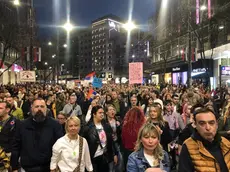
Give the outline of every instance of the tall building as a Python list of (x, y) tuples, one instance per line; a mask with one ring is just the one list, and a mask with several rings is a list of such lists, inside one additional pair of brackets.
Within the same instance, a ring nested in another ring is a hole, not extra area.
[[(92, 24), (92, 70), (96, 72), (100, 77), (108, 79), (114, 78), (117, 70), (114, 69), (120, 65), (121, 68), (124, 67), (125, 58), (125, 47), (124, 49), (126, 42), (126, 33), (122, 27), (123, 23), (122, 19), (116, 16), (112, 15), (108, 15), (93, 21)], [(121, 75), (121, 73), (116, 74), (119, 75)]]
[[(82, 78), (83, 78), (89, 73), (92, 71), (92, 31), (90, 26), (89, 28), (80, 30), (78, 34), (79, 44), (78, 65), (78, 71), (75, 72), (78, 73), (79, 79)], [(76, 69), (75, 66), (74, 69)]]

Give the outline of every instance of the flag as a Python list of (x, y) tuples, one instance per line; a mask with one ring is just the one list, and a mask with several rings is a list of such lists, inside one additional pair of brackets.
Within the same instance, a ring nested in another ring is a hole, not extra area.
[(4, 67), (4, 63), (0, 58), (0, 67), (2, 64), (2, 69), (4, 69), (5, 65)]
[(90, 102), (94, 99), (92, 98), (98, 93), (92, 89), (90, 89), (88, 93), (87, 98)]
[(93, 72), (89, 73), (87, 76), (86, 74), (85, 80), (93, 80), (94, 75), (95, 77), (95, 72)]
[(193, 62), (196, 61), (196, 54), (195, 53), (196, 49), (194, 48), (192, 48), (192, 60)]
[(30, 60), (30, 47), (26, 47), (26, 59), (28, 63)]
[(34, 47), (33, 50), (33, 60), (34, 62), (38, 62), (39, 61), (40, 63), (41, 59), (41, 48), (37, 47)]
[(181, 53), (181, 57), (183, 61), (187, 60), (185, 58), (185, 49), (183, 48), (180, 53)]

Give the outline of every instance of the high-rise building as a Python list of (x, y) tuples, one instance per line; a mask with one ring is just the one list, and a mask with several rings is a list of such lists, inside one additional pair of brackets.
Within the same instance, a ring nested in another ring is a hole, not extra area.
[(126, 32), (123, 28), (123, 20), (116, 16), (112, 15), (108, 15), (93, 21), (92, 24), (92, 70), (96, 72), (100, 77), (110, 79), (108, 78), (113, 78), (116, 74), (117, 68), (115, 71), (115, 66), (119, 66), (118, 64), (124, 63), (120, 67), (124, 67), (125, 59), (125, 47), (124, 49), (126, 42)]
[[(92, 36), (91, 27), (89, 28), (80, 30), (78, 34), (79, 45), (78, 63), (78, 71), (77, 71), (79, 78), (83, 78), (89, 73), (92, 71)], [(74, 66), (75, 71), (77, 68), (75, 67)]]

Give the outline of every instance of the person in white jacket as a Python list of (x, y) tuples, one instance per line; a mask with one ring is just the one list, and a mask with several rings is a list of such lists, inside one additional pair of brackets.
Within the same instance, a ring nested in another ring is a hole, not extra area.
[(86, 167), (87, 171), (91, 172), (93, 171), (93, 167), (91, 161), (88, 144), (85, 138), (82, 137), (78, 135), (80, 128), (80, 122), (79, 118), (75, 116), (72, 116), (67, 119), (65, 128), (66, 130), (66, 135), (57, 140), (55, 144), (53, 146), (52, 158), (51, 159), (50, 168), (51, 172), (55, 172), (58, 168), (61, 172), (73, 172), (77, 171), (84, 172)]
[(88, 109), (85, 119), (86, 123), (88, 123), (91, 118), (91, 111), (94, 106), (98, 105), (98, 101), (97, 100), (93, 100), (91, 103), (91, 104)]

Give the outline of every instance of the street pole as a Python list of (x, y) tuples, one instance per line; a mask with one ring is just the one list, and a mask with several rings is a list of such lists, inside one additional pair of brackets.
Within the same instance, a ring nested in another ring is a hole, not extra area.
[(29, 17), (30, 33), (30, 59), (29, 70), (33, 70), (33, 13), (32, 15), (33, 11), (33, 0), (30, 0), (29, 5), (30, 3), (29, 12)]
[(188, 81), (188, 87), (189, 89), (192, 85), (192, 76), (191, 78), (192, 70), (192, 66), (191, 51), (191, 31), (190, 27), (191, 15), (191, 4), (190, 6), (191, 0), (188, 0), (188, 10), (189, 8), (188, 17), (188, 50), (187, 54), (188, 58), (187, 56), (188, 62), (188, 71), (187, 75)]
[(59, 68), (60, 70), (59, 63), (59, 30), (57, 30), (57, 38), (56, 51), (57, 51), (56, 56), (57, 57), (56, 60), (56, 71), (57, 81), (57, 85), (59, 82)]

